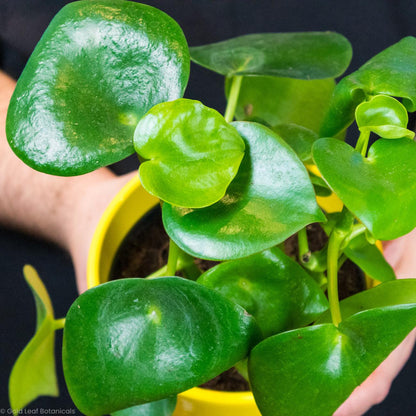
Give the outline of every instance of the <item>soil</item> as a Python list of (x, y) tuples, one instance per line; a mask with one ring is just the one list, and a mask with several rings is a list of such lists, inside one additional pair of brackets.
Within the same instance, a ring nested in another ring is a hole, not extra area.
[[(132, 277), (145, 277), (166, 264), (167, 260), (169, 239), (163, 227), (160, 207), (156, 207), (145, 215), (128, 234), (117, 253), (110, 274), (110, 280)], [(365, 280), (362, 272), (355, 264), (347, 259), (339, 271), (339, 291), (340, 299), (350, 296), (365, 289)], [(250, 390), (248, 382), (233, 368), (200, 386), (208, 389), (224, 391), (246, 391)], [(313, 251), (321, 249), (327, 241), (326, 235), (318, 224), (312, 224), (307, 227), (308, 238), (310, 247)], [(287, 255), (297, 259), (298, 248), (296, 235), (285, 241), (285, 251)], [(217, 262), (202, 260), (197, 259), (195, 263), (204, 271), (214, 266)]]

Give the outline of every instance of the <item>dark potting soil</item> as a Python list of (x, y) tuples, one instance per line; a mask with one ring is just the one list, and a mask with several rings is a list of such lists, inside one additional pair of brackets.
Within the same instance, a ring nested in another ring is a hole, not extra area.
[[(131, 230), (120, 247), (115, 257), (110, 274), (110, 280), (132, 277), (145, 277), (164, 266), (167, 262), (169, 239), (163, 227), (160, 207), (157, 206), (146, 214)], [(355, 264), (347, 259), (339, 271), (339, 294), (342, 299), (365, 289), (365, 283), (362, 272)], [(210, 389), (224, 391), (250, 391), (248, 382), (233, 367), (201, 386)], [(310, 247), (313, 251), (321, 249), (327, 241), (326, 235), (318, 224), (312, 224), (307, 227), (308, 238)], [(297, 259), (298, 248), (296, 235), (285, 241), (285, 251), (287, 255)], [(196, 263), (200, 269), (204, 271), (214, 266), (217, 262), (202, 260), (197, 259)]]

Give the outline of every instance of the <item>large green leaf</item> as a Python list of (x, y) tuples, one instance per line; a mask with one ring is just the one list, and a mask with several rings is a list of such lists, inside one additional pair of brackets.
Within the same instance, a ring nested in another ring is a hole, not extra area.
[(12, 148), (21, 159), (33, 168), (49, 173), (66, 176), (85, 173), (120, 160), (134, 152), (132, 140), (134, 130), (139, 119), (155, 104), (182, 97), (189, 75), (189, 52), (183, 33), (175, 21), (161, 11), (146, 5), (121, 0), (95, 1), (74, 2), (67, 5), (55, 16), (33, 52), (18, 82), (10, 104), (7, 119), (7, 137)]
[(320, 172), (329, 185), (345, 204), (366, 226), (376, 239), (385, 240), (394, 239), (409, 232), (416, 227), (416, 142), (405, 138), (394, 140), (380, 139), (370, 147), (367, 159), (347, 144), (334, 139), (325, 138), (317, 140), (313, 147), (313, 158)]
[(46, 289), (34, 268), (28, 265), (24, 266), (24, 275), (27, 282), (31, 289), (36, 303), (37, 319), (37, 326), (35, 334), (19, 356), (12, 370), (9, 381), (9, 394), (10, 406), (16, 413), (38, 397), (44, 395), (56, 397), (59, 393), (56, 373), (54, 348), (55, 344), (55, 330), (57, 326), (55, 322), (52, 306), (49, 296)]
[[(416, 279), (401, 279), (392, 281), (385, 282), (375, 287), (359, 293), (342, 300), (340, 303), (341, 313), (343, 320), (354, 314), (365, 310), (403, 304), (407, 304), (416, 303)], [(327, 323), (331, 322), (331, 316), (329, 311), (325, 311), (316, 322), (319, 323)]]
[(309, 276), (301, 266), (276, 247), (246, 258), (222, 263), (212, 268), (199, 277), (198, 282), (219, 292), (227, 298), (240, 305), (254, 317), (262, 330), (264, 338), (282, 331), (307, 325), (314, 321), (318, 315), (328, 308), (327, 299), (317, 283)]
[(175, 396), (171, 398), (168, 398), (135, 406), (133, 407), (117, 411), (112, 413), (111, 416), (171, 416), (175, 409), (177, 400)]
[(141, 279), (127, 279), (114, 281), (101, 285), (82, 294), (70, 308), (66, 321), (63, 345), (63, 363), (64, 373), (69, 392), (74, 402), (81, 412), (90, 415), (100, 415), (168, 397), (202, 383), (224, 371), (246, 356), (259, 338), (259, 330), (253, 318), (239, 306), (232, 303), (216, 292), (194, 282), (179, 278), (169, 277), (149, 280)]
[(235, 128), (225, 121), (223, 117), (216, 111), (196, 101), (184, 99), (180, 99), (172, 102), (159, 104), (151, 109), (141, 120), (137, 126), (134, 136), (135, 151), (148, 161), (141, 163), (139, 171), (141, 182), (147, 191), (165, 201), (178, 206), (198, 208), (213, 204), (223, 197), (229, 184), (236, 174), (244, 154), (244, 143)]
[(361, 270), (369, 276), (381, 282), (383, 282), (395, 279), (395, 274), (392, 268), (376, 245), (369, 243), (365, 235), (363, 234), (353, 239), (344, 250), (345, 255), (352, 261), (359, 266)]
[(271, 337), (257, 345), (253, 350), (249, 359), (249, 373), (251, 385), (256, 402), (263, 416), (305, 416), (330, 416), (347, 398), (356, 387), (363, 382), (416, 325), (416, 303), (368, 310), (354, 315), (341, 322), (338, 328), (331, 324), (317, 325), (288, 332)]
[(408, 111), (415, 111), (416, 107), (416, 38), (410, 36), (405, 38), (376, 55), (360, 68), (340, 81), (334, 92), (328, 112), (322, 125), (321, 137), (334, 136), (352, 123), (356, 106), (370, 96), (380, 94), (403, 98), (403, 103)]
[(244, 257), (264, 250), (280, 243), (306, 225), (313, 222), (324, 221), (325, 217), (316, 202), (314, 191), (306, 170), (292, 149), (278, 136), (266, 127), (255, 123), (245, 122), (234, 122), (234, 126), (246, 143), (246, 152), (237, 175), (230, 185), (224, 198), (212, 206), (201, 209), (188, 209), (176, 207), (165, 203), (162, 210), (164, 226), (170, 236), (181, 249), (197, 257), (211, 259), (232, 259)]
[[(328, 108), (330, 99), (335, 86), (334, 79), (312, 80), (304, 80), (265, 76), (243, 77), (235, 115), (238, 120), (245, 120), (253, 118), (259, 118), (274, 126), (278, 124), (296, 124), (318, 132), (325, 113)], [(229, 79), (227, 79), (225, 92), (229, 93)]]
[(320, 79), (334, 77), (341, 75), (349, 64), (352, 54), (351, 46), (346, 38), (335, 32), (296, 32), (291, 33), (265, 33), (245, 35), (220, 42), (191, 48), (191, 57), (193, 61), (202, 66), (226, 76), (237, 75), (266, 75), (302, 79)]

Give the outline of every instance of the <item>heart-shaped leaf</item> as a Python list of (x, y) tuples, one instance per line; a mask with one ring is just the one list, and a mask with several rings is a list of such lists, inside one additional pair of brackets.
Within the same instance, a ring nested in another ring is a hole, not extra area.
[[(342, 300), (340, 304), (342, 318), (345, 319), (359, 312), (366, 310), (390, 306), (394, 306), (402, 304), (407, 304), (416, 303), (416, 279), (402, 279), (385, 282), (375, 287), (359, 293)], [(331, 316), (329, 311), (325, 311), (315, 323), (331, 323)]]
[[(329, 102), (335, 86), (334, 79), (312, 80), (301, 80), (288, 78), (256, 76), (257, 77), (244, 77), (241, 86), (235, 115), (238, 120), (251, 120), (255, 118), (261, 119), (273, 126), (280, 124), (296, 124), (317, 132), (319, 131), (323, 118), (329, 106)], [(228, 97), (230, 86), (229, 78), (227, 78), (226, 91)]]
[(273, 336), (257, 345), (253, 350), (249, 359), (249, 373), (251, 385), (256, 402), (263, 416), (287, 415), (294, 416), (330, 416), (346, 399), (357, 386), (363, 382), (416, 325), (416, 303), (369, 310), (356, 314), (341, 322), (338, 328), (331, 324), (317, 325), (288, 332)]
[(404, 38), (397, 43), (384, 50), (372, 58), (359, 69), (341, 80), (335, 89), (329, 109), (322, 124), (321, 137), (334, 136), (351, 124), (354, 119), (355, 107), (369, 96), (380, 94), (403, 98), (403, 103), (409, 112), (415, 111), (416, 107), (416, 38), (408, 36)]
[(198, 283), (216, 290), (229, 299), (241, 306), (255, 317), (265, 337), (290, 329), (308, 325), (320, 314), (329, 307), (327, 299), (317, 283), (309, 276), (301, 266), (277, 248), (270, 249), (249, 257), (219, 264), (206, 272), (198, 279)]
[(291, 33), (265, 33), (245, 35), (217, 43), (190, 48), (192, 61), (211, 70), (226, 76), (237, 75), (266, 75), (302, 79), (320, 79), (336, 77), (342, 74), (349, 64), (352, 54), (351, 46), (346, 38), (335, 32), (296, 32)]
[(212, 206), (201, 209), (189, 209), (174, 207), (168, 203), (163, 205), (162, 213), (165, 229), (169, 235), (181, 249), (196, 257), (219, 260), (241, 258), (264, 250), (280, 243), (306, 225), (313, 222), (325, 221), (325, 217), (317, 205), (315, 195), (306, 170), (292, 149), (278, 136), (266, 127), (255, 123), (245, 122), (234, 122), (234, 126), (246, 143), (246, 152), (237, 175), (230, 185), (224, 198)]
[(313, 147), (313, 158), (320, 172), (331, 188), (345, 204), (366, 226), (376, 239), (385, 240), (394, 239), (411, 231), (416, 225), (416, 143), (408, 139), (400, 139), (394, 140), (380, 139), (370, 147), (367, 159), (347, 144), (334, 139), (325, 138), (317, 140)]
[(39, 277), (36, 271), (32, 266), (26, 265), (24, 268), (24, 275), (26, 280), (32, 291), (36, 304), (37, 326), (35, 334), (19, 356), (12, 370), (9, 381), (9, 396), (11, 408), (15, 412), (19, 411), (38, 397), (46, 395), (55, 397), (59, 394), (55, 363), (55, 330), (57, 326), (54, 319), (52, 304), (46, 289)]
[(175, 101), (160, 104), (152, 108), (141, 120), (137, 126), (134, 136), (135, 151), (147, 160), (140, 165), (139, 173), (142, 184), (148, 192), (171, 204), (186, 207), (199, 208), (213, 204), (223, 197), (228, 186), (237, 173), (240, 164), (244, 154), (244, 143), (235, 128), (225, 121), (223, 117), (216, 111), (203, 105), (197, 101), (181, 99)]
[(134, 152), (132, 140), (134, 130), (139, 119), (155, 104), (182, 97), (189, 75), (189, 52), (185, 38), (178, 24), (164, 13), (149, 6), (127, 1), (111, 0), (107, 1), (81, 1), (68, 4), (53, 19), (31, 56), (19, 80), (10, 103), (7, 120), (7, 137), (12, 148), (23, 161), (32, 167), (47, 173), (66, 176), (85, 173), (120, 160)]
[(66, 318), (63, 346), (63, 364), (65, 379), (72, 399), (81, 412), (90, 415), (100, 415), (168, 397), (207, 381), (245, 357), (259, 338), (259, 330), (253, 318), (240, 307), (229, 301), (216, 292), (194, 282), (179, 278), (170, 277), (149, 280), (141, 279), (127, 279), (114, 281), (101, 285), (82, 294), (71, 307)]
[(385, 259), (383, 255), (375, 245), (368, 242), (366, 236), (363, 234), (351, 240), (348, 245), (344, 250), (345, 255), (352, 261), (359, 266), (361, 270), (369, 276), (381, 282), (383, 282), (395, 279), (395, 274), (391, 266)]
[(406, 108), (397, 100), (391, 97), (383, 95), (378, 95), (373, 97), (368, 101), (364, 102), (357, 106), (355, 113), (357, 124), (361, 132), (373, 132), (382, 137), (388, 139), (394, 139), (406, 137), (412, 139), (415, 135), (415, 133), (407, 129), (408, 119), (408, 114)]
[(151, 402), (140, 405), (117, 411), (112, 413), (111, 416), (171, 416), (175, 409), (177, 400), (176, 397), (172, 397), (153, 402)]

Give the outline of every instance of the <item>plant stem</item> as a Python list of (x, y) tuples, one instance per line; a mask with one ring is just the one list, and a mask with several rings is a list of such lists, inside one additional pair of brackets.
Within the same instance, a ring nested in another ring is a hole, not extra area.
[(224, 118), (229, 123), (233, 121), (235, 112), (237, 105), (240, 90), (243, 76), (234, 76), (231, 82), (231, 86)]
[(167, 274), (167, 265), (164, 265), (159, 269), (147, 276), (146, 279), (150, 279), (160, 277), (166, 276)]
[(308, 242), (306, 227), (305, 227), (298, 232), (298, 246), (299, 260), (303, 263), (309, 262), (308, 261), (310, 256), (310, 252)]
[(170, 239), (169, 246), (168, 260), (167, 264), (166, 275), (169, 276), (175, 276), (175, 275), (177, 268), (177, 264), (178, 258), (180, 251), (179, 247)]
[(360, 223), (355, 225), (354, 225), (352, 230), (350, 234), (346, 237), (342, 244), (341, 249), (342, 250), (355, 238), (364, 233), (367, 229), (365, 225)]
[(356, 144), (355, 149), (360, 152), (363, 157), (365, 157), (367, 152), (368, 145), (370, 136), (370, 131), (363, 131), (365, 132), (361, 132)]
[(328, 255), (327, 259), (328, 265), (327, 269), (328, 287), (328, 297), (332, 321), (335, 326), (338, 326), (342, 319), (341, 314), (339, 302), (338, 291), (338, 259), (340, 248), (343, 238), (335, 229), (332, 233), (329, 239), (328, 250)]
[(62, 319), (55, 319), (54, 322), (54, 329), (57, 330), (64, 328), (65, 322), (65, 318), (60, 318)]

